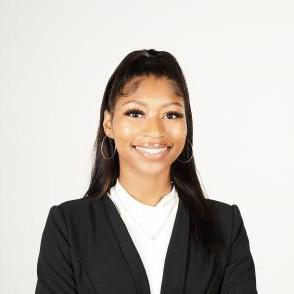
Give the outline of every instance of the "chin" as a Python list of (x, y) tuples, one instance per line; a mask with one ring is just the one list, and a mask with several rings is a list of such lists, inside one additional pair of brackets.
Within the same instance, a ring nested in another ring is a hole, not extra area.
[(166, 170), (170, 170), (170, 166), (163, 166), (162, 164), (158, 164), (153, 163), (149, 164), (144, 164), (139, 167), (140, 166), (135, 167), (135, 168), (138, 172), (138, 173), (152, 176), (156, 175), (160, 175), (166, 171)]

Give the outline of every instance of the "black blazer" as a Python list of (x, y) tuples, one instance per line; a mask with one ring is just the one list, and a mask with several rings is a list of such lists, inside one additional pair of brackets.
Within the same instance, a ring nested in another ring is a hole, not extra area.
[[(109, 196), (98, 199), (81, 198), (67, 201), (51, 207), (45, 225), (41, 240), (37, 268), (37, 280), (35, 294), (42, 294), (150, 294), (149, 282), (141, 259), (123, 221)], [(220, 263), (217, 258), (204, 256), (201, 248), (189, 235), (189, 214), (186, 206), (180, 196), (178, 209), (165, 261), (161, 290), (161, 294), (257, 294), (256, 285), (255, 268), (247, 235), (239, 209), (235, 204), (231, 205), (207, 198), (211, 205), (220, 225), (221, 231), (226, 241), (226, 247), (221, 256)]]

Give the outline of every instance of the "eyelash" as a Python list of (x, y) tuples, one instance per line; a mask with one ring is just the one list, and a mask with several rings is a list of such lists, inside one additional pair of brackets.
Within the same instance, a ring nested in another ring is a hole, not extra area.
[[(135, 113), (143, 115), (144, 113), (144, 112), (136, 108), (131, 109), (127, 110), (124, 114), (128, 116), (133, 113)], [(175, 111), (171, 111), (166, 114), (170, 115), (174, 115), (178, 118), (182, 118), (183, 116), (184, 115), (180, 113)], [(132, 117), (135, 118), (137, 117)]]

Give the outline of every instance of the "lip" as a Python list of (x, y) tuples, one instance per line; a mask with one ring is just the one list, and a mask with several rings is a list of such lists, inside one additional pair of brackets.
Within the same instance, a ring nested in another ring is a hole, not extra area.
[[(145, 158), (145, 159), (154, 160), (164, 159), (166, 157), (169, 152), (171, 148), (171, 146), (165, 145), (161, 145), (161, 147), (152, 147), (148, 146), (148, 147), (137, 145), (133, 145), (132, 147), (137, 153)], [(147, 149), (158, 149), (167, 147), (167, 149), (162, 151), (162, 152), (157, 153), (153, 154), (148, 153), (142, 150), (137, 149), (136, 147), (141, 147)]]
[(132, 147), (139, 147), (147, 149), (158, 149), (168, 147), (166, 148), (171, 148), (172, 146), (173, 145), (163, 144), (154, 144), (150, 145), (147, 144), (143, 145), (132, 145)]

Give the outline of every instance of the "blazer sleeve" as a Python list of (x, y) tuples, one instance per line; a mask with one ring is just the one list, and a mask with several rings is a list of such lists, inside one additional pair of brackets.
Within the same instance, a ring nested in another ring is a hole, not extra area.
[(37, 281), (35, 290), (35, 294), (55, 294), (59, 293), (68, 294), (76, 294), (78, 293), (75, 286), (75, 281), (73, 268), (70, 256), (70, 244), (67, 235), (66, 228), (62, 212), (60, 207), (55, 205), (50, 208), (49, 212), (42, 235), (38, 260), (37, 265)]
[(246, 231), (240, 211), (237, 205), (233, 203), (232, 207), (233, 215), (233, 220), (231, 238), (231, 250), (229, 254), (228, 261), (225, 270), (224, 277), (221, 289), (220, 294), (257, 294), (256, 283), (255, 267), (253, 259), (250, 250), (249, 240)]

